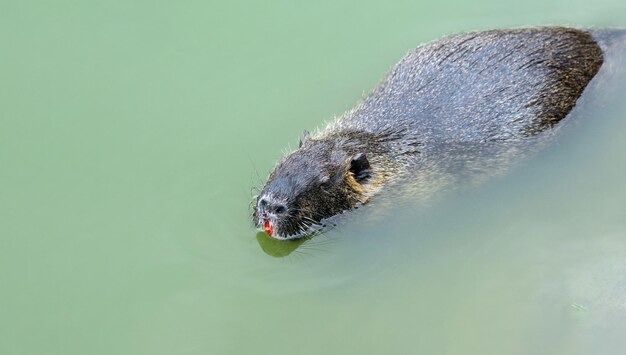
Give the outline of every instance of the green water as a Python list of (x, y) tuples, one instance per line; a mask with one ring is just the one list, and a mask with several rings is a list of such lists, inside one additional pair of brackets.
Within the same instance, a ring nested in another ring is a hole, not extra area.
[(377, 209), (375, 202), (325, 235), (292, 249), (273, 244), (257, 234), (248, 218), (252, 186), (259, 184), (253, 165), (264, 177), (289, 144), (294, 147), (303, 129), (312, 129), (350, 108), (410, 48), (445, 34), (468, 30), (552, 23), (626, 27), (626, 4), (623, 0), (432, 2), (284, 2), (0, 1), (0, 354), (592, 354), (623, 354), (626, 347), (626, 126), (625, 81), (610, 81), (585, 96), (582, 108), (554, 145), (507, 175), (473, 190), (445, 197), (432, 204)]

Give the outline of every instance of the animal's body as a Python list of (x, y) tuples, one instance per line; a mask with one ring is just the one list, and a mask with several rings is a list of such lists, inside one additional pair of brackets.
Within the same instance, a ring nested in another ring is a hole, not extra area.
[(280, 239), (296, 238), (306, 235), (323, 219), (335, 215), (367, 201), (377, 192), (399, 180), (412, 179), (420, 192), (428, 194), (446, 187), (463, 176), (478, 180), (497, 173), (525, 151), (541, 145), (541, 136), (550, 131), (570, 112), (585, 88), (601, 67), (604, 59), (602, 50), (615, 38), (626, 37), (624, 30), (594, 32), (560, 27), (537, 28), (478, 32), (455, 35), (418, 47), (407, 54), (360, 104), (314, 135), (305, 134), (298, 149), (284, 158), (275, 169), (257, 200), (253, 219), (256, 225), (265, 229), (270, 235)]

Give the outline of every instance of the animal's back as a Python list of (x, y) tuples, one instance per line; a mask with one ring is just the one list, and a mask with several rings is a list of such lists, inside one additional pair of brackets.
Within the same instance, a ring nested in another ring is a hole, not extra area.
[(478, 142), (507, 140), (532, 135), (554, 125), (567, 115), (586, 86), (602, 65), (603, 57), (601, 48), (589, 32), (568, 28), (546, 27), (516, 30), (498, 30), (455, 35), (418, 47), (407, 54), (364, 101), (338, 121), (332, 129), (376, 132), (401, 130), (415, 136), (427, 150), (430, 142)]

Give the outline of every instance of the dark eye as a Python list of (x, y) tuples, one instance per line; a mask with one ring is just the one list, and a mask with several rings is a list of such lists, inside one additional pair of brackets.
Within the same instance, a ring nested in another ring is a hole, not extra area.
[(285, 212), (285, 210), (286, 210), (284, 206), (277, 206), (275, 210), (275, 211), (277, 214), (281, 214)]

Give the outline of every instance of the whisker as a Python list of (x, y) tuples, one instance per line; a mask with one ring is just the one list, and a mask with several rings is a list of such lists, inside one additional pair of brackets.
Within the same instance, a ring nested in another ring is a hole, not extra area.
[(260, 185), (263, 185), (263, 181), (260, 176), (259, 172), (252, 158), (248, 152), (246, 152), (246, 154), (248, 157), (255, 173)]

